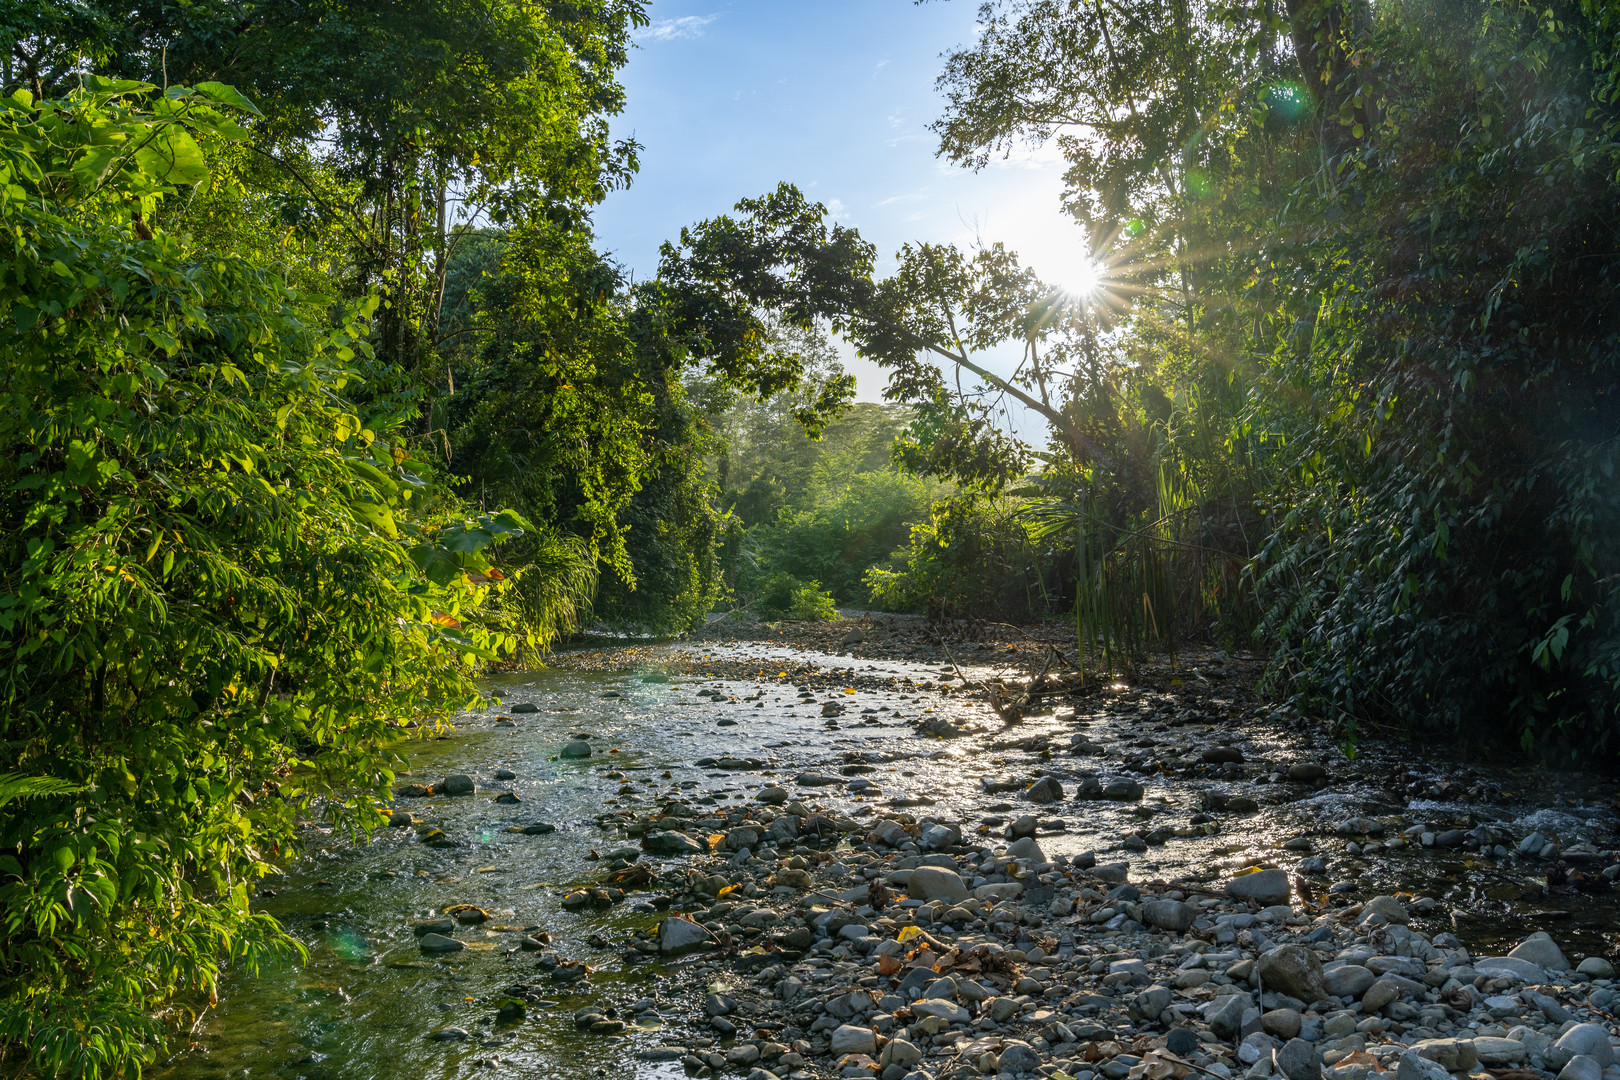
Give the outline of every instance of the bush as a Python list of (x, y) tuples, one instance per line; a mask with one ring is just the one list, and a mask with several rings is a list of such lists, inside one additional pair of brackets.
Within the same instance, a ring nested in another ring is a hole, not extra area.
[(763, 616), (784, 618), (793, 621), (837, 621), (838, 617), (835, 598), (823, 590), (819, 581), (802, 581), (785, 572), (777, 572), (765, 582), (758, 601), (758, 609)]
[(497, 573), (479, 552), (522, 524), (508, 513), (466, 522), (386, 416), (359, 416), (341, 395), (365, 346), (370, 301), (350, 310), (299, 290), (262, 259), (194, 248), (184, 237), (132, 227), (131, 206), (151, 221), (166, 197), (211, 180), (202, 145), (236, 134), (225, 112), (252, 108), (226, 86), (157, 89), (85, 77), (88, 88), (60, 101), (33, 101), (24, 91), (0, 101), (0, 348), (6, 376), (0, 401), (0, 782), (0, 1054), (27, 1053), (24, 1074), (100, 1078), (140, 1073), (186, 1010), (170, 1003), (210, 998), (221, 966), (297, 946), (247, 900), (256, 881), (299, 847), (298, 818), (315, 804), (350, 831), (381, 822), (403, 720), (474, 703), (473, 667), (512, 643), (480, 626)]

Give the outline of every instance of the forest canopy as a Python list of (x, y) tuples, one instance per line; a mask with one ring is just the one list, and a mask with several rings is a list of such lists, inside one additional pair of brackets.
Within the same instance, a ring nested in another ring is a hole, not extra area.
[[(481, 702), (477, 677), (491, 665), (531, 664), (582, 627), (676, 634), (721, 611), (813, 620), (868, 606), (944, 619), (1065, 620), (1086, 663), (1123, 670), (1188, 638), (1265, 655), (1267, 687), (1347, 742), (1369, 728), (1567, 759), (1620, 749), (1620, 295), (1620, 11), (1605, 0), (992, 1), (980, 9), (980, 33), (942, 60), (938, 153), (971, 169), (1026, 144), (1054, 144), (1066, 162), (1064, 208), (1085, 227), (1092, 277), (1078, 292), (1045, 282), (1007, 247), (915, 243), (883, 254), (790, 181), (667, 238), (657, 275), (633, 282), (593, 234), (592, 209), (636, 178), (642, 147), (611, 135), (634, 34), (649, 18), (638, 0), (539, 4), (500, 0), (199, 0), (189, 3), (0, 3), (0, 671), (0, 1053), (39, 1075), (138, 1075), (192, 1010), (204, 1009), (222, 969), (297, 946), (247, 898), (317, 816), (356, 833), (378, 825), (406, 740)], [(882, 365), (885, 401), (856, 403), (840, 348)], [(1002, 419), (1011, 401), (1040, 432), (1016, 436)]]

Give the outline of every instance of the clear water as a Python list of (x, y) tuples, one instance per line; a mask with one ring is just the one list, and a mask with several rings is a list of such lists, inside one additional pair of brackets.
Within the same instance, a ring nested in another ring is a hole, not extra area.
[[(488, 686), (506, 705), (533, 701), (542, 712), (515, 715), (516, 727), (499, 726), (494, 713), (461, 717), (451, 738), (410, 744), (410, 782), (430, 783), (453, 771), (471, 774), (480, 790), (470, 797), (401, 800), (399, 806), (462, 844), (439, 850), (420, 843), (417, 827), (385, 829), (358, 845), (311, 827), (306, 852), (259, 902), (308, 948), (308, 962), (272, 962), (257, 976), (230, 976), (187, 1047), (153, 1071), (164, 1080), (251, 1078), (464, 1077), (499, 1069), (536, 1076), (680, 1076), (679, 1065), (636, 1062), (635, 1051), (661, 1042), (656, 1023), (605, 1039), (574, 1030), (573, 1009), (655, 997), (670, 1021), (694, 1005), (693, 991), (660, 966), (624, 964), (617, 951), (591, 945), (592, 934), (615, 941), (661, 917), (626, 905), (601, 913), (568, 913), (558, 903), (569, 887), (595, 881), (606, 867), (588, 856), (628, 843), (595, 820), (606, 811), (649, 811), (675, 795), (723, 808), (749, 801), (755, 788), (812, 770), (835, 775), (848, 766), (865, 766), (882, 794), (858, 798), (841, 786), (794, 792), (854, 817), (879, 816), (892, 801), (934, 800), (905, 812), (960, 819), (969, 835), (981, 819), (1035, 811), (1047, 821), (1040, 843), (1050, 855), (1108, 849), (1124, 833), (1185, 824), (1208, 786), (1267, 798), (1276, 787), (1148, 775), (1141, 805), (1069, 801), (1038, 809), (983, 790), (980, 777), (1027, 779), (1038, 769), (1058, 773), (1118, 764), (1064, 753), (1074, 720), (1048, 714), (1004, 730), (980, 704), (893, 683), (938, 679), (941, 665), (840, 659), (776, 647), (708, 648), (713, 659), (759, 665), (750, 680), (678, 675), (661, 684), (638, 676), (555, 670), (494, 678)], [(1107, 857), (1130, 859), (1135, 877), (1213, 876), (1267, 857), (1290, 867), (1298, 858), (1280, 847), (1291, 835), (1314, 834), (1318, 852), (1335, 852), (1344, 842), (1322, 832), (1347, 816), (1407, 812), (1411, 820), (1446, 816), (1556, 824), (1567, 843), (1578, 837), (1612, 845), (1613, 812), (1581, 799), (1592, 782), (1572, 777), (1560, 787), (1505, 773), (1503, 787), (1537, 793), (1541, 804), (1403, 807), (1368, 780), (1381, 768), (1375, 750), (1353, 779), (1247, 816), (1221, 815), (1219, 833)], [(1512, 861), (1499, 864), (1460, 853), (1334, 858), (1334, 877), (1357, 876), (1367, 889), (1434, 895), (1449, 914), (1427, 929), (1455, 929), (1482, 949), (1545, 927), (1573, 953), (1620, 951), (1620, 913), (1611, 900), (1521, 901), (1540, 868)], [(1211, 722), (1165, 730), (1151, 716), (1169, 700), (1155, 693), (1122, 690), (1081, 703), (1084, 734), (1115, 752), (1148, 737), (1163, 747), (1237, 735), (1251, 760), (1320, 760), (1339, 773), (1347, 763), (1270, 727), (1239, 727), (1203, 701)], [(469, 949), (440, 959), (421, 954), (410, 925), (454, 904), (474, 904), (492, 913), (484, 927), (457, 930)], [(516, 940), (529, 927), (554, 935), (553, 950), (593, 968), (586, 983), (552, 989)], [(539, 983), (554, 1006), (531, 1008), (524, 1023), (498, 1026), (493, 1018), (508, 986)], [(847, 685), (814, 689), (812, 703), (802, 704), (790, 674), (808, 660), (848, 675)], [(906, 721), (936, 716), (972, 721), (977, 734), (956, 740), (919, 736)], [(699, 758), (762, 758), (767, 767), (738, 773), (698, 766)], [(558, 760), (563, 743), (584, 734), (597, 750), (588, 760)], [(504, 830), (539, 821), (555, 824), (556, 833), (531, 837)], [(435, 1042), (428, 1034), (450, 1024), (471, 1033), (465, 1041)], [(1025, 740), (1050, 735), (1054, 754), (1044, 759)], [(820, 710), (831, 699), (846, 707), (832, 728)], [(518, 806), (492, 802), (501, 791), (520, 796)]]

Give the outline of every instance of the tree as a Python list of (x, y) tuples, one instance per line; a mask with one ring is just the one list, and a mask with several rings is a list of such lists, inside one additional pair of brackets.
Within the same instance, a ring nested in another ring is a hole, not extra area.
[(346, 303), (295, 288), (274, 266), (149, 227), (167, 201), (217, 182), (208, 155), (221, 141), (247, 137), (236, 121), (254, 108), (223, 84), (158, 88), (86, 76), (86, 88), (50, 101), (19, 91), (0, 101), (0, 216), (7, 232), (0, 283), (0, 631), (0, 762), (10, 789), (35, 797), (0, 804), (0, 1049), (43, 1073), (98, 1077), (135, 1073), (161, 1047), (166, 1027), (155, 1011), (179, 994), (211, 995), (220, 965), (294, 947), (273, 920), (248, 908), (252, 883), (298, 846), (296, 819), (317, 800), (343, 825), (375, 824), (404, 722), (472, 704), (475, 665), (511, 647), (511, 638), (486, 619), (497, 577), (485, 549), (525, 526), (510, 512), (468, 517), (401, 435), (400, 417), (356, 409), (343, 393), (356, 377), (375, 298)]

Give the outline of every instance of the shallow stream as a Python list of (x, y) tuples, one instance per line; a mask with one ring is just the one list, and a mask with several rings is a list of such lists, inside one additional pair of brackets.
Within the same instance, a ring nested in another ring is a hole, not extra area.
[[(1283, 848), (1304, 837), (1329, 866), (1315, 884), (1361, 897), (1399, 891), (1436, 898), (1432, 929), (1453, 929), (1473, 948), (1547, 929), (1574, 955), (1620, 953), (1620, 909), (1612, 895), (1548, 898), (1542, 862), (1433, 849), (1348, 856), (1335, 824), (1359, 816), (1452, 828), (1499, 821), (1517, 839), (1535, 828), (1570, 845), (1617, 846), (1611, 786), (1592, 778), (1500, 768), (1425, 769), (1404, 747), (1369, 747), (1351, 764), (1331, 744), (1267, 720), (1245, 699), (1240, 682), (1188, 676), (1154, 690), (1119, 687), (1007, 729), (967, 695), (939, 693), (942, 679), (979, 678), (986, 666), (859, 660), (774, 646), (685, 648), (692, 673), (546, 671), (491, 679), (502, 709), (460, 718), (452, 737), (411, 744), (408, 782), (431, 783), (452, 772), (471, 774), (479, 788), (473, 797), (400, 800), (418, 823), (439, 828), (459, 846), (437, 849), (421, 842), (418, 827), (385, 829), (356, 846), (311, 825), (306, 854), (257, 898), (309, 951), (307, 963), (270, 963), (258, 976), (232, 975), (187, 1049), (153, 1071), (165, 1080), (461, 1077), (499, 1071), (537, 1077), (678, 1076), (679, 1065), (637, 1062), (634, 1049), (657, 1042), (655, 1026), (608, 1039), (576, 1032), (569, 1018), (579, 1006), (653, 997), (676, 1009), (678, 973), (654, 965), (625, 966), (612, 942), (661, 918), (641, 893), (605, 913), (569, 913), (559, 906), (567, 887), (596, 881), (606, 866), (592, 857), (628, 842), (596, 819), (614, 810), (647, 812), (674, 795), (723, 808), (745, 802), (765, 783), (782, 783), (798, 798), (862, 820), (893, 812), (953, 820), (997, 844), (1004, 819), (1028, 812), (1042, 817), (1041, 846), (1050, 856), (1096, 850), (1103, 861), (1130, 860), (1132, 878), (1198, 877), (1212, 881), (1261, 859), (1292, 869), (1310, 852)], [(534, 954), (515, 949), (523, 932), (550, 932), (556, 953), (588, 963), (591, 977), (513, 1026), (492, 1020), (506, 986), (535, 981)], [(442, 959), (422, 954), (410, 925), (457, 903), (489, 910), (491, 922), (457, 933), (469, 949)], [(1075, 779), (1089, 773), (1135, 777), (1146, 786), (1141, 802), (1075, 801)], [(1190, 823), (1211, 790), (1253, 797), (1257, 813), (1212, 813), (1200, 836)], [(1242, 749), (1241, 770), (1165, 768), (1217, 743)], [(1061, 780), (1065, 801), (1034, 807), (997, 785), (1022, 787), (1041, 773)], [(1267, 769), (1319, 762), (1330, 775), (1313, 786), (1275, 781)], [(923, 735), (917, 725), (938, 720), (968, 725), (973, 733), (952, 738)], [(558, 759), (563, 744), (584, 735), (596, 750), (585, 760)], [(695, 763), (723, 757), (760, 759), (759, 769), (725, 770)], [(474, 1038), (442, 1044), (426, 1036), (446, 1024), (465, 1028)], [(812, 772), (837, 779), (826, 786), (795, 786), (794, 777)], [(1083, 757), (1068, 751), (1076, 733), (1102, 749)], [(539, 821), (557, 826), (546, 836), (505, 831)], [(517, 704), (534, 704), (538, 713), (510, 714)], [(1163, 827), (1144, 852), (1139, 838)], [(494, 803), (506, 791), (522, 802)]]

